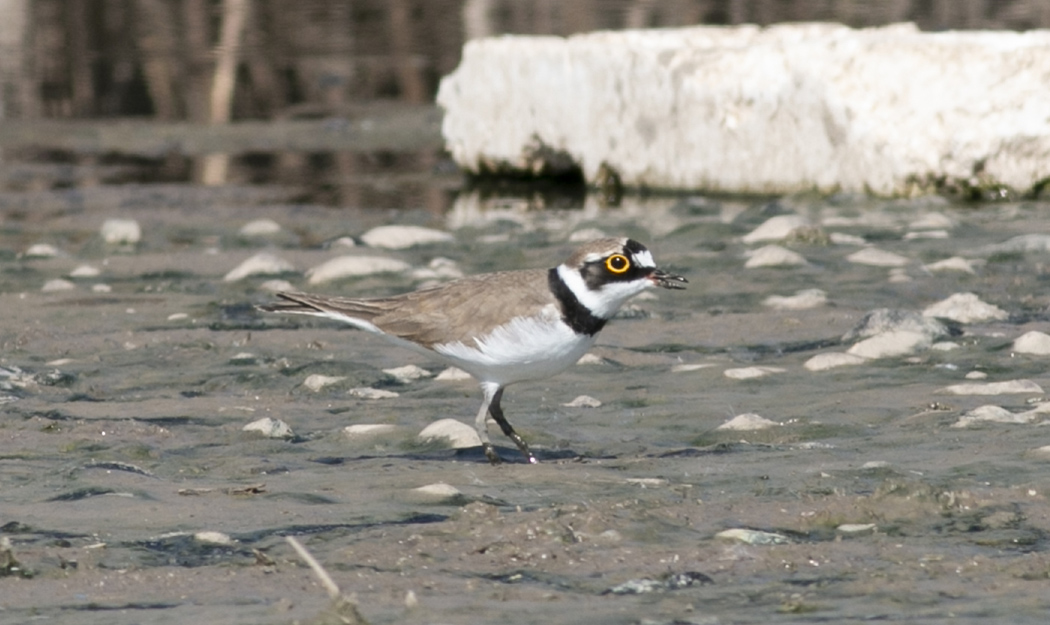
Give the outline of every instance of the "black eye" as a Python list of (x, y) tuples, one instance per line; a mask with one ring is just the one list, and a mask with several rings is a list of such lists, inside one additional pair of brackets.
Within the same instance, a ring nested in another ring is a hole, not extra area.
[(606, 269), (615, 274), (622, 274), (630, 268), (630, 262), (628, 258), (620, 254), (616, 254), (607, 258), (605, 262)]

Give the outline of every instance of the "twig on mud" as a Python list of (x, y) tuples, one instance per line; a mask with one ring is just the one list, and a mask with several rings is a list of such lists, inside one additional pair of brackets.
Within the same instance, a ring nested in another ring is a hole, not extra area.
[(369, 625), (369, 622), (358, 612), (355, 598), (345, 596), (325, 569), (297, 539), (291, 536), (285, 536), (286, 540), (295, 550), (300, 557), (308, 564), (325, 588), (332, 602), (328, 609), (315, 622), (325, 624), (335, 622), (347, 625)]

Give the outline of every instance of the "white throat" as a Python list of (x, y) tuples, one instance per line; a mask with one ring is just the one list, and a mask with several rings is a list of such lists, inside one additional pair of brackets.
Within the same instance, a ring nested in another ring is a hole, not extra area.
[(610, 282), (595, 290), (589, 288), (578, 271), (572, 269), (563, 264), (557, 267), (558, 275), (582, 305), (589, 309), (594, 316), (604, 319), (610, 319), (627, 300), (651, 286), (651, 282), (646, 278), (625, 282)]

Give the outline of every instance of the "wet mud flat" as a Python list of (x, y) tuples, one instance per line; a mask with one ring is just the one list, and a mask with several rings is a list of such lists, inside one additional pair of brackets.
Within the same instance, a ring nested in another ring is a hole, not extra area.
[[(116, 201), (41, 192), (0, 197), (0, 310), (0, 411), (0, 620), (7, 622), (132, 623), (283, 623), (323, 619), (328, 600), (319, 582), (283, 539), (298, 536), (372, 623), (697, 623), (922, 621), (1042, 623), (1050, 610), (1046, 586), (1050, 572), (1050, 420), (1043, 416), (1047, 356), (1018, 349), (1017, 338), (1049, 328), (1046, 283), (1050, 222), (1044, 202), (954, 205), (937, 197), (904, 202), (859, 198), (626, 198), (618, 208), (536, 211), (461, 195), (448, 214), (374, 212), (291, 204), (281, 189), (208, 192), (174, 185), (153, 189), (150, 201)], [(444, 366), (334, 323), (258, 314), (251, 305), (269, 300), (268, 279), (319, 292), (384, 295), (463, 273), (553, 265), (592, 229), (646, 242), (660, 264), (691, 279), (689, 289), (636, 300), (603, 331), (591, 358), (557, 377), (509, 387), (503, 408), (541, 460), (529, 467), (493, 428), (505, 465), (490, 467), (478, 448), (454, 449), (416, 435), (437, 418), (471, 420), (480, 398), (473, 381), (436, 379)], [(910, 344), (877, 345), (852, 364), (818, 370), (813, 358), (849, 352), (869, 337), (842, 338), (876, 308), (903, 310), (877, 336), (906, 333), (923, 310), (962, 292), (999, 311), (979, 320), (945, 322), (943, 334)], [(405, 263), (404, 269), (311, 285), (303, 272), (341, 255), (380, 256)], [(387, 224), (422, 226), (452, 234), (444, 240), (395, 250), (360, 245), (363, 233)], [(229, 272), (262, 251), (288, 262), (284, 273), (225, 280)], [(288, 423), (293, 434), (271, 440), (242, 428), (265, 416)], [(102, 225), (109, 219), (135, 220), (142, 236), (106, 243)], [(370, 438), (350, 438), (343, 429), (356, 423), (393, 426)], [(432, 375), (403, 383), (386, 370), (411, 364)], [(565, 406), (582, 394), (599, 400), (598, 407)], [(335, 380), (315, 391), (304, 382), (313, 375)], [(390, 392), (379, 400), (353, 395), (362, 388)], [(242, 229), (264, 218), (280, 227)]]

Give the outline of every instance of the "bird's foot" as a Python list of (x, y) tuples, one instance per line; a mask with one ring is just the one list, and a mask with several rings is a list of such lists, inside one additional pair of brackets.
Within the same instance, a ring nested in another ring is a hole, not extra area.
[(483, 443), (483, 449), (484, 453), (487, 458), (492, 465), (498, 465), (502, 463), (502, 459), (496, 451), (494, 447), (491, 443)]

